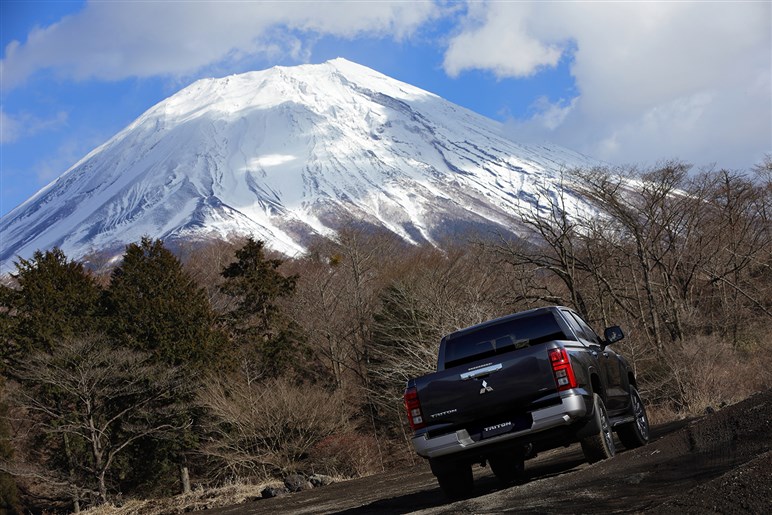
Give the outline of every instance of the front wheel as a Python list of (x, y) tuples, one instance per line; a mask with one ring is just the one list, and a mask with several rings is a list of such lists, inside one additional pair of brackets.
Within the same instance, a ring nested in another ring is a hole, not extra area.
[(627, 449), (637, 448), (647, 444), (649, 440), (649, 424), (644, 405), (636, 389), (630, 385), (630, 392), (631, 410), (635, 420), (621, 425), (616, 430), (620, 440)]
[(615, 447), (611, 425), (605, 406), (604, 402), (598, 394), (593, 394), (593, 415), (595, 418), (595, 425), (598, 429), (596, 433), (582, 439), (581, 446), (586, 459), (589, 463), (593, 463), (615, 456)]

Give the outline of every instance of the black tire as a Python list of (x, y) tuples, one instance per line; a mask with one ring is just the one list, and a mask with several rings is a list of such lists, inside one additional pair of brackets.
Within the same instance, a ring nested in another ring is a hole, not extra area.
[(586, 459), (590, 463), (594, 463), (615, 456), (615, 447), (611, 425), (605, 406), (604, 402), (598, 394), (593, 394), (593, 414), (597, 430), (595, 433), (581, 440), (581, 446)]
[(501, 455), (489, 458), (488, 461), (492, 471), (498, 480), (502, 485), (507, 486), (514, 484), (522, 483), (525, 477), (524, 466), (525, 461), (522, 453), (505, 453)]
[(621, 425), (616, 429), (619, 439), (628, 450), (648, 444), (650, 435), (648, 418), (646, 412), (645, 407), (636, 389), (631, 386), (630, 389), (631, 407), (631, 411), (636, 420)]
[(430, 459), (431, 468), (443, 493), (450, 500), (454, 500), (463, 499), (471, 496), (473, 489), (473, 477), (471, 465), (457, 462), (438, 462)]

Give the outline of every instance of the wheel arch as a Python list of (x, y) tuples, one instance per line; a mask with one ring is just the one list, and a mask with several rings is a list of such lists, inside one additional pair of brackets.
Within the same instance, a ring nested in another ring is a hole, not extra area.
[(638, 387), (636, 379), (632, 371), (628, 371), (628, 384), (638, 390)]
[(591, 388), (593, 393), (597, 393), (605, 403), (606, 399), (606, 393), (599, 375), (594, 371), (592, 371), (590, 377), (590, 382)]

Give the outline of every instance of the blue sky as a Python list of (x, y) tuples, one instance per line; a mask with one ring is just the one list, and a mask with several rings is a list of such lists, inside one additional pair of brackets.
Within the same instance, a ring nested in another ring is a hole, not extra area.
[(529, 142), (551, 141), (617, 165), (649, 166), (666, 159), (680, 159), (696, 165), (748, 170), (772, 150), (772, 2), (388, 2), (110, 1), (92, 2), (0, 0), (0, 212), (4, 215), (154, 105), (200, 77), (217, 77), (275, 66), (322, 62), (335, 57), (344, 57), (437, 94), (467, 108), (503, 122), (512, 139)]

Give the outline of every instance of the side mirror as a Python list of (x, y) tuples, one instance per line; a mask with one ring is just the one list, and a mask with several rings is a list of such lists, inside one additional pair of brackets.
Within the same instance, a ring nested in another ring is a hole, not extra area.
[(622, 330), (619, 326), (612, 326), (605, 329), (604, 333), (604, 337), (605, 341), (603, 347), (607, 346), (623, 339), (624, 338), (624, 334)]

